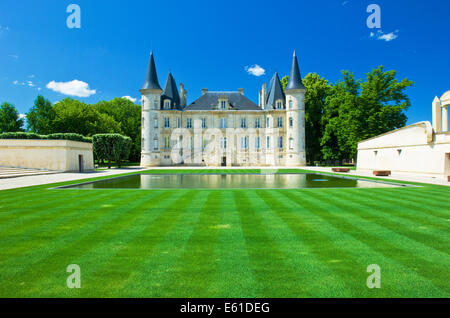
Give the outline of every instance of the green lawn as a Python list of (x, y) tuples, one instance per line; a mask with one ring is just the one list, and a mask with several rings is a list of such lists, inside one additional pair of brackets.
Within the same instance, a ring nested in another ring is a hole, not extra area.
[[(49, 189), (49, 185), (0, 191), (0, 297), (446, 297), (450, 296), (450, 187), (426, 185), (422, 187), (343, 189), (255, 190), (99, 190)], [(82, 289), (67, 289), (66, 284), (66, 266), (77, 263), (81, 268)], [(381, 268), (381, 289), (368, 289), (366, 267), (377, 263)], [(232, 170), (233, 174), (252, 170)]]

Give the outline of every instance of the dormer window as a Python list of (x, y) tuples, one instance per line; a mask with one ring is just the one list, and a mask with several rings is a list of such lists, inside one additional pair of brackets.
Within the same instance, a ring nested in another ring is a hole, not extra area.
[(282, 100), (281, 102), (280, 100), (276, 102), (276, 108), (278, 109), (282, 109), (283, 108), (282, 104)]
[(293, 107), (293, 102), (291, 99), (289, 102), (289, 109), (292, 109)]
[(171, 101), (169, 100), (165, 100), (164, 103), (164, 109), (170, 109), (171, 105)]
[(221, 101), (220, 102), (220, 107), (222, 110), (226, 110), (226, 102), (227, 101), (223, 100)]

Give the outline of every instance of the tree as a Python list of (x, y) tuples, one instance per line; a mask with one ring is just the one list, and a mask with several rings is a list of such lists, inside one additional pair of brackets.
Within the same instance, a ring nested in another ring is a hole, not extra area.
[(111, 168), (111, 161), (115, 161), (120, 169), (122, 161), (128, 159), (132, 143), (131, 138), (124, 136), (120, 134), (97, 134), (93, 136), (93, 146), (97, 159), (102, 160), (108, 160), (108, 168)]
[(69, 98), (65, 98), (54, 105), (53, 109), (55, 113), (55, 117), (53, 121), (53, 127), (55, 132), (62, 133), (77, 133), (86, 136), (91, 136), (100, 133), (112, 133), (120, 131), (120, 124), (115, 121), (112, 117), (106, 114), (100, 114), (92, 105), (88, 105), (80, 101)]
[(0, 107), (0, 133), (9, 132), (14, 132), (23, 131), (24, 120), (20, 116), (19, 112), (17, 110), (12, 104), (5, 102)]
[(120, 131), (113, 131), (130, 137), (133, 142), (130, 156), (132, 160), (139, 160), (141, 149), (141, 107), (124, 98), (116, 98), (110, 101), (102, 101), (94, 105), (95, 109), (99, 111), (102, 114), (106, 114), (112, 117), (116, 122), (120, 124)]
[(55, 115), (51, 102), (40, 95), (38, 95), (31, 110), (26, 114), (28, 127), (28, 131), (34, 132), (40, 134), (50, 134), (54, 132), (52, 125)]
[(410, 105), (410, 101), (405, 92), (406, 88), (414, 83), (406, 79), (397, 82), (395, 70), (383, 72), (383, 65), (366, 74), (365, 81), (355, 79), (353, 74), (347, 71), (342, 71), (343, 79), (334, 86), (331, 95), (326, 99), (325, 110), (323, 118), (324, 132), (321, 143), (324, 159), (342, 160), (351, 158), (356, 159), (357, 149), (357, 143), (362, 140), (376, 136), (394, 129), (402, 127), (406, 124), (407, 118), (405, 112)]

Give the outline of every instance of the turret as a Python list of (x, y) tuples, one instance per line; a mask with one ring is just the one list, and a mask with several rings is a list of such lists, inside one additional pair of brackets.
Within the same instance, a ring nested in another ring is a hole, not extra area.
[(144, 84), (140, 91), (142, 95), (142, 126), (141, 130), (142, 134), (141, 147), (141, 166), (147, 166), (158, 165), (160, 161), (159, 154), (160, 144), (159, 137), (160, 139), (159, 128), (159, 113), (161, 100), (160, 99), (162, 91), (158, 79), (153, 54), (153, 52), (151, 52), (150, 58)]
[(294, 51), (290, 74), (289, 81), (286, 87), (285, 93), (286, 95), (286, 124), (287, 140), (286, 144), (287, 150), (287, 165), (298, 166), (306, 165), (305, 128), (305, 96), (306, 90), (303, 84), (295, 51)]
[(177, 87), (176, 83), (170, 71), (168, 75), (168, 76), (163, 93), (161, 97), (162, 103), (162, 109), (167, 109), (180, 110), (182, 109), (180, 105), (181, 105), (180, 98)]

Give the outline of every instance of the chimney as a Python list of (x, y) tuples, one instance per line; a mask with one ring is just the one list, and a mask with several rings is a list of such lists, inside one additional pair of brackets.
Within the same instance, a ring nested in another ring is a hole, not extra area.
[(239, 88), (238, 91), (241, 95), (244, 95), (244, 88)]
[(438, 97), (435, 97), (432, 104), (432, 124), (433, 128), (436, 133), (442, 131), (442, 127), (441, 108), (441, 103)]
[(185, 107), (187, 104), (187, 92), (184, 87), (184, 84), (182, 83), (180, 83), (180, 101), (181, 107)]
[(208, 89), (206, 88), (202, 88), (202, 95), (204, 95), (208, 93)]
[(264, 109), (266, 108), (266, 104), (267, 94), (266, 89), (267, 91), (267, 86), (265, 82), (262, 86), (261, 95), (262, 95), (261, 98), (262, 99), (261, 102), (261, 108)]

